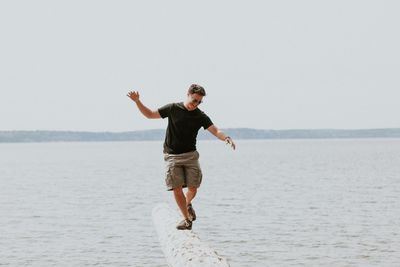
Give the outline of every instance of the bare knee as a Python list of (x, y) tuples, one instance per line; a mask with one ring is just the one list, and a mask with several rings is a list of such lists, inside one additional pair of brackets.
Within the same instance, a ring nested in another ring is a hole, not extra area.
[(190, 191), (192, 193), (196, 193), (197, 191), (197, 187), (188, 187), (188, 191)]
[(173, 189), (174, 194), (182, 194), (183, 192), (182, 187), (177, 187)]

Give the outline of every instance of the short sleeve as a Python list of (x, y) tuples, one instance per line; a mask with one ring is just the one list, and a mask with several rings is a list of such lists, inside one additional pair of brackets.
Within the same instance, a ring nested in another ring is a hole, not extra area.
[(208, 128), (213, 125), (213, 123), (209, 117), (205, 114), (203, 114), (202, 125), (205, 130)]
[(168, 104), (164, 106), (159, 108), (158, 111), (161, 117), (161, 118), (165, 118), (170, 116), (172, 107), (173, 104)]

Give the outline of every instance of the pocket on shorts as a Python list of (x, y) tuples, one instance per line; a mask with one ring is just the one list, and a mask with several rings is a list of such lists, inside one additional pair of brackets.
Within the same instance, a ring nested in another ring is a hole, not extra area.
[(171, 172), (172, 174), (171, 168), (167, 168), (165, 178), (165, 183), (168, 188), (171, 188), (172, 184), (172, 176)]
[(183, 169), (181, 167), (177, 166), (170, 166), (167, 168), (165, 181), (168, 188), (168, 190), (180, 186), (184, 186), (185, 184)]
[(173, 189), (176, 186), (177, 182), (177, 177), (175, 171), (175, 167), (168, 167), (166, 171), (165, 183), (168, 189), (169, 190)]
[(199, 187), (202, 181), (202, 173), (201, 169), (197, 169), (193, 170), (193, 168), (190, 172), (190, 173), (187, 174), (188, 176), (187, 180), (188, 186), (197, 187)]

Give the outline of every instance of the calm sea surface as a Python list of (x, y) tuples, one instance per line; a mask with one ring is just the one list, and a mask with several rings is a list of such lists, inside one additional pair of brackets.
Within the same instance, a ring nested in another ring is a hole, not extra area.
[[(198, 216), (193, 229), (201, 238), (229, 260), (232, 267), (303, 266), (361, 266), (400, 267), (400, 139), (351, 139), (345, 140), (287, 140), (237, 141), (238, 150), (233, 151), (219, 141), (202, 141), (197, 144), (204, 175), (202, 186), (194, 203)], [(111, 142), (99, 143), (0, 144), (0, 266), (112, 266), (167, 267), (152, 223), (151, 208), (159, 202), (167, 202), (175, 208), (172, 195), (164, 189), (164, 168), (161, 142)]]

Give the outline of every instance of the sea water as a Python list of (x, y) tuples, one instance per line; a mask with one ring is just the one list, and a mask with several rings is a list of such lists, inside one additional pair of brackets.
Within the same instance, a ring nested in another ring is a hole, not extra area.
[[(192, 229), (208, 244), (229, 260), (232, 267), (299, 266), (400, 266), (400, 139), (322, 139), (318, 140), (265, 140), (251, 141), (237, 140), (237, 150), (233, 151), (221, 141), (199, 141), (198, 148), (204, 176), (202, 185), (193, 204), (198, 216)], [(95, 143), (54, 143), (0, 144), (0, 266), (114, 266), (167, 267), (152, 223), (151, 212), (153, 205), (165, 201), (175, 208), (172, 193), (165, 190), (162, 142), (99, 142)]]

